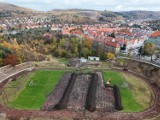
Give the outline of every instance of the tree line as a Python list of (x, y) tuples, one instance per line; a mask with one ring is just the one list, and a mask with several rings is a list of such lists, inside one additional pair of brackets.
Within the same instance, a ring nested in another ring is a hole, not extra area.
[[(25, 62), (30, 61), (40, 61), (44, 60), (48, 58), (48, 55), (51, 55), (55, 57), (68, 58), (72, 58), (81, 57), (88, 58), (88, 56), (99, 56), (101, 60), (105, 60), (107, 58), (111, 59), (115, 57), (116, 56), (112, 53), (106, 53), (104, 44), (96, 42), (91, 39), (86, 39), (82, 37), (70, 36), (63, 35), (59, 33), (53, 33), (49, 32), (47, 33), (51, 35), (51, 37), (45, 36), (43, 36), (44, 30), (42, 34), (38, 33), (37, 36), (34, 34), (26, 35), (30, 37), (27, 37), (22, 35), (21, 39), (21, 41), (19, 35), (18, 38), (18, 42), (15, 36), (11, 36), (7, 38), (5, 35), (3, 38), (1, 34), (0, 37), (0, 66), (11, 64), (14, 65)], [(33, 38), (38, 38), (36, 39), (31, 39)]]

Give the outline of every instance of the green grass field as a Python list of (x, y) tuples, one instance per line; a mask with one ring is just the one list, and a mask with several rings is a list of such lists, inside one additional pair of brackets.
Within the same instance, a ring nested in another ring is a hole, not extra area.
[[(64, 72), (65, 71), (59, 70), (40, 70), (33, 72), (26, 75), (23, 75), (15, 81), (12, 81), (7, 84), (5, 90), (8, 95), (8, 101), (7, 106), (14, 108), (21, 109), (40, 109), (41, 107), (44, 103), (47, 98), (49, 93), (51, 93), (55, 86), (58, 82)], [(129, 74), (113, 71), (109, 71), (109, 70), (103, 72), (104, 82), (110, 78), (111, 81), (111, 85), (118, 85), (120, 89), (121, 99), (122, 99), (123, 111), (126, 112), (134, 112), (141, 111), (147, 108), (151, 105), (151, 92), (149, 88), (144, 81), (132, 75), (127, 75)], [(0, 101), (0, 102), (4, 102), (2, 101)]]
[(104, 79), (104, 83), (105, 82), (109, 79), (111, 80), (111, 85), (118, 85), (120, 89), (121, 98), (122, 102), (123, 110), (125, 112), (136, 112), (141, 111), (147, 108), (148, 108), (151, 103), (151, 92), (149, 88), (148, 87), (145, 82), (138, 78), (132, 75), (129, 75), (127, 74), (114, 71), (104, 71), (103, 75)]
[[(16, 98), (11, 101), (10, 106), (10, 107), (22, 109), (40, 109), (41, 107), (44, 103), (47, 97), (47, 93), (48, 95), (53, 89), (61, 77), (64, 72), (60, 70), (53, 70), (55, 71), (47, 70), (38, 70), (30, 77), (28, 77), (27, 83), (24, 89), (20, 91)], [(18, 78), (21, 79), (23, 78)], [(30, 73), (29, 75), (31, 75)]]

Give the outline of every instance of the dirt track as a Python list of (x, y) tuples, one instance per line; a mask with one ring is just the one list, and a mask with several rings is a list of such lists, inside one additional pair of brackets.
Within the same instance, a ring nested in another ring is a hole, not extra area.
[[(152, 89), (155, 95), (155, 101), (154, 105), (150, 108), (145, 110), (145, 111), (134, 113), (113, 112), (109, 113), (110, 112), (96, 112), (98, 111), (91, 113), (93, 112), (84, 111), (80, 111), (78, 112), (66, 110), (49, 111), (31, 110), (18, 110), (7, 108), (1, 105), (0, 106), (0, 111), (1, 113), (5, 113), (8, 117), (10, 119), (20, 120), (18, 119), (22, 117), (27, 118), (34, 118), (32, 117), (44, 118), (45, 120), (46, 116), (48, 118), (59, 118), (66, 119), (70, 118), (77, 119), (96, 119), (115, 120), (136, 120), (149, 119), (154, 117), (160, 115), (160, 89), (157, 85), (149, 83), (148, 80), (147, 80), (143, 78), (149, 85)], [(139, 77), (141, 76), (134, 74), (135, 75)], [(2, 88), (4, 84), (2, 84), (1, 86)], [(130, 74), (132, 73), (126, 72)], [(1, 120), (1, 116), (0, 118)]]

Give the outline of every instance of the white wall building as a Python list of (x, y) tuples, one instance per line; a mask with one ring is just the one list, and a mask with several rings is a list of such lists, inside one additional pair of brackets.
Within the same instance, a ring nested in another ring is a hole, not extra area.
[(98, 57), (92, 56), (88, 56), (88, 60), (95, 61), (99, 61), (101, 59)]

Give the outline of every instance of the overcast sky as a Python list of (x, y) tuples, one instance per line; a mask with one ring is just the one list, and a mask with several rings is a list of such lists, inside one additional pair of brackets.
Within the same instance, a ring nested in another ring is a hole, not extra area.
[(88, 9), (103, 10), (120, 11), (140, 10), (158, 11), (160, 11), (160, 0), (131, 0), (133, 1), (127, 0), (0, 0), (0, 2), (4, 2), (14, 4), (20, 6), (29, 8), (42, 11), (48, 11), (54, 9), (64, 9), (73, 8)]

